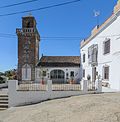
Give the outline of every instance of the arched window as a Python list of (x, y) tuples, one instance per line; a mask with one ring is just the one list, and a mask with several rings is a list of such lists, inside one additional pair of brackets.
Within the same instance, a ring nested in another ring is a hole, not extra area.
[(30, 28), (30, 22), (27, 23), (27, 28)]
[(31, 80), (31, 69), (30, 65), (26, 64), (22, 67), (22, 80)]
[(85, 54), (83, 54), (83, 63), (85, 63)]
[(60, 70), (52, 70), (50, 74), (50, 78), (53, 79), (64, 79), (65, 75), (64, 77), (65, 74), (64, 71)]

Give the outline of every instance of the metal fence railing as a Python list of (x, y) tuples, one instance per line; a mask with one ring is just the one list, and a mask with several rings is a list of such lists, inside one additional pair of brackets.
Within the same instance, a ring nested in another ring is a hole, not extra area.
[[(33, 82), (29, 81), (25, 82), (27, 81), (21, 81), (23, 82), (19, 82), (18, 89), (20, 91), (47, 91), (48, 87), (48, 85), (47, 81)], [(70, 82), (62, 82), (64, 81), (56, 83), (55, 82), (51, 84), (53, 85), (50, 87), (52, 87), (52, 91), (80, 91), (81, 90), (81, 86), (80, 83)]]
[(80, 91), (81, 89), (81, 87), (80, 82), (77, 81), (72, 79), (68, 79), (66, 80), (62, 80), (57, 82), (56, 80), (56, 82), (54, 81), (52, 85), (52, 90), (55, 91)]
[(52, 90), (55, 91), (80, 91), (81, 89), (81, 85), (79, 84), (53, 84), (52, 86)]
[(21, 91), (46, 91), (47, 89), (47, 84), (46, 83), (42, 84), (41, 82), (31, 82), (27, 81), (29, 82), (20, 82), (18, 86), (18, 90)]
[(88, 81), (87, 88), (88, 86), (88, 91), (96, 91), (98, 88), (98, 84), (97, 86), (98, 82), (97, 81), (93, 82), (94, 81)]

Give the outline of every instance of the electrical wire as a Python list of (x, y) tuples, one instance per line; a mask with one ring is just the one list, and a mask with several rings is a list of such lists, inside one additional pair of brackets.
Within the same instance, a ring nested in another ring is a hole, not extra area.
[[(74, 36), (41, 36), (40, 39), (43, 40), (79, 40), (77, 39), (81, 40), (79, 39), (84, 39), (84, 37)], [(11, 38), (17, 38), (17, 35), (8, 33), (0, 33), (0, 37)], [(120, 37), (120, 34), (115, 34), (117, 35), (109, 35), (103, 36), (99, 36), (96, 38), (100, 38), (113, 37)]]
[(29, 0), (27, 1), (21, 2), (12, 4), (1, 6), (0, 5), (0, 9), (7, 8), (20, 5), (30, 3), (35, 2), (40, 0)]
[(63, 6), (74, 3), (80, 2), (82, 0), (72, 0), (74, 1), (70, 1), (57, 4), (47, 6), (39, 8), (33, 9), (22, 11), (10, 13), (4, 14), (0, 14), (0, 17), (7, 16), (9, 16), (19, 14), (31, 12), (43, 10), (52, 8), (56, 7)]

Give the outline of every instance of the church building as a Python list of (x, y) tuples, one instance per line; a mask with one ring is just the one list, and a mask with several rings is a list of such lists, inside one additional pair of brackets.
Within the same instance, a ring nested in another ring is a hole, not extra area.
[(18, 81), (31, 82), (39, 82), (44, 83), (48, 80), (50, 79), (54, 82), (52, 83), (79, 83), (80, 81), (80, 56), (42, 56), (39, 60), (39, 51), (40, 35), (37, 29), (36, 25), (36, 21), (34, 17), (30, 15), (28, 16), (22, 17), (22, 28), (18, 29), (17, 27), (16, 31), (18, 38)]
[(79, 83), (80, 81), (80, 56), (42, 56), (40, 60), (37, 65), (36, 70), (36, 81), (42, 81), (46, 82), (47, 80), (51, 79), (53, 83)]

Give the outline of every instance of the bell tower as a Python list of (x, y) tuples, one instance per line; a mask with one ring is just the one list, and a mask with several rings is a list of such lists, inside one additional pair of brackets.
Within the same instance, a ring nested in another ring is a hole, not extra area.
[(36, 21), (34, 17), (30, 15), (31, 16), (22, 17), (22, 28), (18, 29), (17, 27), (16, 32), (16, 33), (18, 37), (18, 81), (35, 81), (35, 69), (37, 62), (38, 64), (39, 58), (39, 46), (40, 36), (36, 27)]

